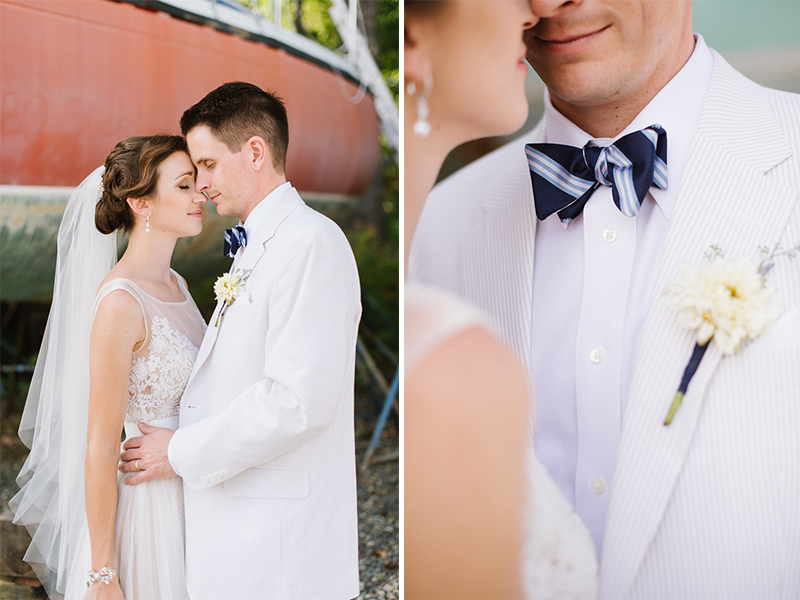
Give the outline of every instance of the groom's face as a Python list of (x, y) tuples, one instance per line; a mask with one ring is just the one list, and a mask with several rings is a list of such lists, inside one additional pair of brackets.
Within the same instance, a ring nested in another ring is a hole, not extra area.
[(569, 110), (591, 113), (592, 109), (625, 106), (657, 91), (674, 76), (691, 53), (693, 46), (691, 0), (533, 0), (533, 10), (540, 18), (539, 22), (525, 33), (528, 60), (548, 87), (554, 105), (570, 118)]
[(186, 136), (191, 158), (197, 169), (196, 190), (207, 195), (216, 206), (218, 214), (222, 216), (238, 217), (243, 220), (247, 213), (243, 203), (248, 179), (247, 159), (244, 152), (232, 153), (226, 145), (214, 135), (207, 126), (198, 126), (189, 131)]

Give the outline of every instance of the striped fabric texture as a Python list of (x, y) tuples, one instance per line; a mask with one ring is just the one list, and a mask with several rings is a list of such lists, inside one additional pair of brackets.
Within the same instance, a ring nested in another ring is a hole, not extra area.
[[(600, 598), (715, 599), (800, 598), (800, 262), (782, 256), (769, 274), (783, 302), (784, 313), (770, 330), (734, 356), (723, 356), (712, 344), (686, 394), (681, 411), (669, 428), (661, 423), (695, 343), (691, 333), (677, 326), (675, 316), (658, 293), (650, 302), (624, 418), (600, 567)], [(714, 52), (714, 72), (684, 171), (661, 260), (656, 266), (658, 291), (678, 277), (680, 262), (699, 263), (712, 243), (721, 247), (728, 258), (744, 255), (760, 261), (759, 247), (788, 249), (800, 243), (800, 96), (763, 88), (740, 75)], [(479, 160), (436, 187), (423, 211), (410, 257), (409, 272), (414, 279), (447, 288), (494, 317), (500, 336), (527, 365), (531, 340), (531, 305), (536, 226), (529, 170), (523, 146), (545, 141), (545, 121), (530, 133)]]
[(667, 133), (658, 125), (653, 125), (642, 130), (626, 135), (607, 147), (598, 147), (590, 143), (581, 148), (557, 144), (542, 143), (527, 144), (525, 149), (532, 180), (537, 216), (541, 221), (557, 211), (562, 222), (569, 222), (580, 214), (589, 198), (599, 185), (611, 186), (614, 203), (624, 215), (632, 217), (638, 214), (641, 203), (652, 185), (667, 190)]
[(246, 247), (247, 243), (246, 229), (242, 226), (238, 226), (229, 229), (225, 229), (224, 234), (224, 256), (234, 258), (237, 252), (240, 247)]

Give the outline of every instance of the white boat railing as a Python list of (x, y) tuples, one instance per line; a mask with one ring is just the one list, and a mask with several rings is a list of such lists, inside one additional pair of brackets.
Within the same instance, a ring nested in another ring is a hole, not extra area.
[[(373, 94), (375, 107), (381, 122), (381, 128), (397, 160), (399, 149), (399, 113), (397, 105), (369, 49), (368, 43), (364, 35), (354, 25), (354, 13), (344, 0), (332, 0), (332, 5), (329, 12), (339, 33), (348, 49), (349, 56), (359, 76)], [(358, 0), (350, 0), (355, 8)]]
[[(281, 0), (272, 0), (272, 20), (266, 19), (256, 8), (250, 9), (236, 0), (137, 0), (126, 0), (135, 4), (145, 4), (181, 17), (204, 22), (215, 22), (247, 34), (251, 34), (310, 58), (329, 67), (335, 72), (346, 75), (371, 92), (384, 135), (397, 160), (399, 149), (399, 113), (397, 105), (371, 53), (366, 38), (355, 26), (359, 0), (352, 0), (350, 7), (345, 0), (333, 0), (329, 13), (348, 51), (347, 57), (343, 57), (318, 43), (295, 32), (281, 27)], [(357, 104), (363, 97), (363, 90), (347, 100)], [(347, 95), (343, 89), (343, 96)]]

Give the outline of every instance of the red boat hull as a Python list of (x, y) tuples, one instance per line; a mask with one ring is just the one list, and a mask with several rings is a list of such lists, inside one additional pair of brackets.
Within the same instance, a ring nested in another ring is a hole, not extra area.
[(172, 17), (167, 14), (109, 0), (0, 0), (0, 93), (3, 97), (0, 124), (0, 185), (74, 186), (100, 164), (119, 138), (163, 132), (179, 133), (178, 122), (183, 111), (221, 83), (237, 80), (249, 81), (278, 94), (286, 102), (291, 129), (286, 175), (300, 192), (358, 196), (368, 185), (375, 172), (379, 156), (378, 123), (369, 93), (358, 105), (347, 101), (358, 95), (358, 85), (338, 73), (282, 49)]

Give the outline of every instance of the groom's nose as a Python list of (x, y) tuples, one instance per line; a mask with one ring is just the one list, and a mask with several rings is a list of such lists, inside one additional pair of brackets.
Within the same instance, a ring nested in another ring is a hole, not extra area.
[(210, 183), (208, 177), (199, 172), (198, 172), (196, 177), (195, 188), (197, 192), (202, 193), (208, 197), (205, 191), (210, 188)]

